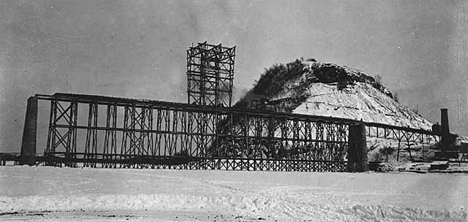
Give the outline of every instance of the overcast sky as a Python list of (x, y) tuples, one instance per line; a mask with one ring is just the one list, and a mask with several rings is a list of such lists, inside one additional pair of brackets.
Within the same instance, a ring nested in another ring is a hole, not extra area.
[(0, 7), (0, 151), (19, 151), (27, 98), (35, 94), (52, 94), (56, 92), (66, 92), (186, 102), (186, 50), (193, 43), (207, 41), (214, 44), (221, 43), (225, 46), (237, 46), (235, 73), (235, 100), (248, 89), (266, 68), (275, 63), (286, 63), (301, 57), (353, 67), (372, 75), (382, 75), (383, 83), (393, 92), (398, 92), (401, 103), (416, 110), (432, 122), (440, 122), (440, 108), (445, 107), (449, 109), (452, 132), (468, 135), (468, 1), (378, 1), (374, 0), (366, 1), (219, 1), (134, 1), (103, 0), (89, 1), (9, 1), (1, 0)]

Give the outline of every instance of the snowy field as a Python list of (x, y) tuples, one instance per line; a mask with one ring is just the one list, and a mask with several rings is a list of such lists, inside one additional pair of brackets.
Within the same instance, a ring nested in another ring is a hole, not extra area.
[(60, 168), (44, 167), (0, 167), (0, 221), (467, 221), (468, 193), (468, 174), (367, 173), (313, 173), (289, 172), (210, 171), (123, 169)]

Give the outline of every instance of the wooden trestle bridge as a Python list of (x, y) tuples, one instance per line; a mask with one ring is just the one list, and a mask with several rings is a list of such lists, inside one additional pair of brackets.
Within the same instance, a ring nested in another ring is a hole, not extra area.
[[(86, 95), (56, 93), (52, 95), (35, 95), (28, 100), (28, 104), (22, 150), (23, 161), (30, 164), (100, 167), (140, 167), (186, 169), (264, 170), (295, 171), (345, 171), (354, 155), (354, 162), (360, 162), (360, 148), (368, 136), (416, 144), (435, 144), (440, 137), (431, 131), (346, 119), (318, 116), (239, 109), (228, 107), (202, 106), (180, 103)], [(40, 102), (50, 102), (50, 110), (47, 139), (42, 155), (37, 155), (36, 149), (37, 107)]]
[[(439, 135), (431, 131), (337, 118), (276, 112), (263, 110), (242, 109), (231, 107), (234, 67), (235, 47), (229, 48), (204, 42), (187, 49), (187, 81), (188, 103), (179, 103), (89, 95), (58, 93), (51, 95), (36, 95), (29, 98), (27, 108), (20, 159), (23, 164), (41, 164), (57, 166), (83, 167), (141, 167), (183, 169), (267, 170), (290, 171), (330, 171), (361, 170), (366, 168), (367, 160), (366, 138), (373, 137), (389, 139), (414, 144), (435, 144), (439, 139)], [(38, 105), (50, 102), (48, 124), (38, 124), (38, 118), (48, 118), (43, 115), (38, 115)], [(43, 144), (37, 145), (37, 132), (46, 132), (48, 138)]]

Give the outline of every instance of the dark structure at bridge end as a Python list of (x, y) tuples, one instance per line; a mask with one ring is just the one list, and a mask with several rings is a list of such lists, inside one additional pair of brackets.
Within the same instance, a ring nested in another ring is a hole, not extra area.
[(36, 158), (37, 126), (38, 104), (38, 98), (34, 96), (28, 99), (23, 133), (21, 149), (20, 160), (20, 164), (35, 165), (36, 163)]
[(444, 160), (452, 158), (458, 159), (459, 154), (458, 154), (460, 147), (456, 146), (455, 142), (458, 135), (450, 132), (448, 113), (448, 109), (442, 107), (441, 112), (441, 124), (434, 124), (432, 128), (434, 132), (438, 133), (441, 137), (441, 139), (438, 145), (438, 149), (441, 151), (435, 153), (436, 160), (437, 159)]
[(369, 170), (367, 152), (368, 154), (366, 139), (366, 129), (364, 123), (360, 123), (356, 124), (349, 125), (348, 138), (348, 155), (347, 172), (361, 172)]

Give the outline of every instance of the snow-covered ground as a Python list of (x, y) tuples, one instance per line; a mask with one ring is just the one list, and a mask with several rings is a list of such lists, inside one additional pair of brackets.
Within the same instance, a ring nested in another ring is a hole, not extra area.
[(146, 169), (112, 169), (29, 167), (0, 167), (0, 221), (466, 221), (468, 202), (468, 174), (368, 173), (319, 173), (285, 172), (157, 170)]

